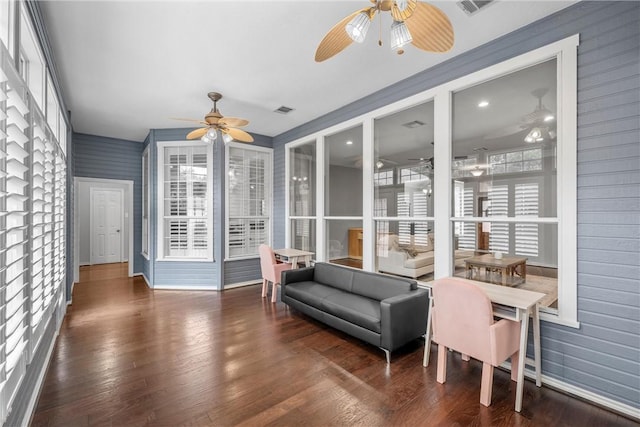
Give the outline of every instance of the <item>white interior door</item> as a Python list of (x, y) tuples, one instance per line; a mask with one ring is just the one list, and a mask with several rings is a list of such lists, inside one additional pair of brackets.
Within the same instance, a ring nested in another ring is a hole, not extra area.
[(91, 201), (91, 264), (113, 263), (122, 261), (122, 242), (123, 194), (121, 190), (115, 189), (104, 189), (92, 188), (90, 193)]

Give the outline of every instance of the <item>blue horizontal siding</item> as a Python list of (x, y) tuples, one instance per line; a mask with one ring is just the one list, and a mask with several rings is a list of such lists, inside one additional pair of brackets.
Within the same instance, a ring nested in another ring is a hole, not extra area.
[(73, 171), (75, 177), (82, 177), (133, 181), (133, 211), (134, 227), (133, 231), (134, 247), (134, 253), (129, 255), (134, 264), (133, 269), (134, 273), (140, 273), (144, 271), (143, 265), (145, 261), (141, 254), (142, 200), (142, 171), (141, 160), (143, 148), (143, 143), (78, 133), (74, 133), (72, 139), (72, 149)]
[[(214, 209), (213, 214), (213, 234), (214, 246), (213, 250), (214, 262), (198, 262), (156, 261), (155, 244), (157, 240), (157, 147), (156, 143), (162, 141), (183, 141), (192, 128), (173, 128), (171, 129), (155, 129), (150, 132), (148, 140), (152, 147), (151, 180), (152, 191), (150, 213), (152, 220), (152, 260), (151, 273), (153, 286), (170, 286), (176, 288), (194, 286), (207, 286), (222, 289), (224, 284), (236, 283), (255, 279), (260, 277), (259, 262), (243, 262), (241, 271), (232, 267), (237, 262), (232, 262), (228, 269), (225, 262), (224, 268), (219, 267), (224, 257), (225, 237), (224, 185), (225, 181), (224, 170), (224, 145), (219, 141), (214, 146), (213, 175), (210, 182), (213, 190)], [(252, 133), (254, 141), (251, 145), (272, 148), (272, 137)]]
[(284, 245), (286, 196), (284, 192), (285, 144), (391, 103), (572, 35), (579, 34), (581, 42), (578, 48), (578, 118), (578, 243), (578, 318), (582, 327), (578, 329), (542, 322), (542, 366), (544, 374), (635, 408), (640, 407), (640, 285), (639, 252), (640, 228), (640, 67), (640, 2), (594, 2), (579, 3), (482, 46), (458, 56), (275, 137), (274, 142), (276, 221), (274, 235), (276, 245)]
[(249, 259), (229, 261), (224, 262), (224, 282), (226, 286), (238, 283), (241, 283), (253, 281), (261, 281), (260, 261), (258, 257), (253, 259)]

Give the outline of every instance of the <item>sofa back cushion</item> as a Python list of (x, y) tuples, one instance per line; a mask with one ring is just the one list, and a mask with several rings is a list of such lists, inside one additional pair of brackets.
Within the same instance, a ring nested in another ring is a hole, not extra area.
[(316, 263), (314, 269), (314, 281), (340, 289), (349, 292), (352, 290), (352, 281), (355, 270), (326, 263)]
[(407, 293), (413, 290), (417, 289), (417, 282), (408, 279), (398, 278), (380, 274), (360, 271), (356, 271), (353, 276), (352, 291), (353, 293), (377, 300), (381, 300), (401, 294)]

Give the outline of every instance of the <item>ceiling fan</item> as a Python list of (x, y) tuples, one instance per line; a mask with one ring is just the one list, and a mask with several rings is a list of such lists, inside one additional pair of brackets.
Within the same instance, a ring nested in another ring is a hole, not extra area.
[(504, 127), (495, 131), (485, 135), (484, 139), (495, 139), (515, 134), (526, 131), (528, 132), (524, 139), (527, 143), (541, 142), (547, 139), (553, 138), (555, 133), (552, 128), (555, 118), (553, 112), (546, 108), (542, 102), (543, 97), (547, 94), (548, 88), (539, 88), (530, 93), (537, 99), (538, 103), (533, 112), (523, 116), (517, 124)]
[(407, 160), (413, 161), (417, 161), (419, 166), (425, 168), (429, 171), (433, 170), (434, 166), (434, 157), (427, 158), (421, 157), (419, 158), (410, 158)]
[(195, 122), (206, 126), (190, 132), (187, 136), (187, 139), (201, 139), (205, 142), (214, 142), (217, 136), (218, 130), (223, 134), (222, 136), (225, 143), (235, 140), (249, 143), (254, 141), (253, 137), (248, 133), (236, 127), (246, 126), (250, 121), (240, 118), (222, 116), (217, 107), (217, 103), (222, 97), (221, 93), (213, 92), (209, 92), (208, 97), (213, 101), (214, 105), (210, 112), (204, 116), (204, 120), (190, 119), (174, 119), (179, 120)]
[[(390, 12), (393, 20), (391, 27), (391, 49), (400, 54), (404, 53), (403, 46), (410, 43), (420, 49), (431, 52), (447, 52), (452, 48), (454, 41), (454, 35), (452, 26), (448, 18), (439, 8), (417, 0), (370, 0), (373, 6), (361, 9), (344, 18), (333, 27), (325, 36), (316, 50), (315, 61), (321, 62), (332, 57), (346, 48), (354, 41), (359, 43), (363, 42), (371, 22), (377, 13)], [(378, 43), (382, 47), (381, 36)]]

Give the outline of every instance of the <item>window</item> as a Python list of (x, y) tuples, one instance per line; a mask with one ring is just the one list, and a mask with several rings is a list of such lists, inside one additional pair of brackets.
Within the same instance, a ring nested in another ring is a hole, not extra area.
[[(248, 147), (244, 145), (231, 143), (227, 147), (227, 221), (227, 258), (232, 259), (258, 256), (258, 245), (270, 243), (271, 223), (271, 188), (272, 150), (259, 147)], [(310, 229), (302, 227), (298, 231), (308, 239)], [(299, 177), (301, 185), (305, 184), (310, 178), (306, 175)]]
[(141, 245), (142, 249), (141, 253), (145, 258), (149, 259), (149, 147), (147, 146), (143, 152), (142, 161), (142, 225), (141, 236), (142, 240)]
[(288, 210), (290, 221), (289, 236), (288, 240), (291, 248), (316, 252), (316, 172), (316, 141), (305, 141), (304, 143), (290, 149), (288, 157), (288, 178), (287, 183), (289, 190), (289, 197)]
[[(287, 144), (289, 168), (292, 164), (292, 152), (312, 138), (318, 142), (317, 163), (323, 166), (324, 181), (313, 198), (322, 212), (308, 219), (323, 236), (332, 255), (319, 254), (320, 260), (349, 257), (344, 236), (355, 227), (361, 227), (360, 241), (367, 245), (363, 251), (362, 268), (415, 277), (422, 280), (453, 275), (464, 275), (465, 259), (493, 252), (504, 252), (508, 256), (527, 258), (527, 286), (545, 282), (548, 290), (543, 319), (577, 327), (576, 175), (577, 58), (578, 34), (424, 91)], [(408, 268), (402, 265), (407, 256), (432, 249), (434, 253), (421, 256), (424, 266)], [(289, 239), (298, 219), (290, 208), (286, 224)], [(416, 242), (421, 239), (430, 245), (422, 249)], [(289, 181), (287, 188), (291, 202), (293, 188)], [(479, 101), (486, 99), (490, 103), (479, 109)], [(418, 247), (406, 254), (407, 239), (409, 245)], [(394, 179), (387, 170), (394, 170)]]
[(20, 55), (21, 73), (28, 86), (31, 93), (40, 111), (45, 111), (45, 94), (46, 90), (45, 83), (45, 64), (44, 57), (40, 48), (39, 43), (27, 14), (26, 8), (21, 8), (20, 41)]
[(374, 186), (386, 186), (394, 184), (394, 170), (384, 170), (386, 171), (374, 172)]
[(66, 159), (57, 138), (27, 88), (27, 84), (4, 56), (4, 47), (0, 46), (2, 60), (0, 72), (0, 284), (0, 387), (0, 425), (4, 422), (13, 399), (24, 378), (27, 366), (36, 352), (47, 327), (55, 318), (54, 314), (64, 309), (64, 294), (66, 278)]
[(14, 28), (15, 0), (5, 0), (0, 2), (0, 41), (8, 52), (10, 57), (13, 57), (14, 45)]
[(159, 142), (158, 149), (158, 215), (161, 219), (158, 224), (158, 260), (213, 260), (212, 233), (212, 193), (211, 184), (213, 152), (211, 144), (179, 142)]

